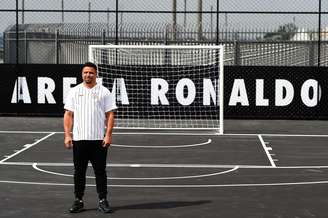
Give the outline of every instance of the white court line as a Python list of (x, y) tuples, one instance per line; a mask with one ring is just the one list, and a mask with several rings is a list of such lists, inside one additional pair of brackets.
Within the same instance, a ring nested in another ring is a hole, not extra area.
[[(324, 180), (326, 181), (295, 182), (275, 183), (252, 183), (246, 184), (248, 183), (234, 184), (206, 184), (198, 185), (194, 184), (186, 185), (155, 185), (149, 184), (141, 185), (129, 184), (131, 185), (118, 184), (106, 185), (109, 187), (133, 188), (206, 188), (233, 187), (253, 187), (274, 186), (283, 186), (304, 185), (326, 184), (328, 184), (328, 181)], [(55, 186), (74, 186), (74, 184), (68, 183), (62, 183), (32, 182), (22, 181), (4, 180), (0, 180), (0, 183), (18, 184), (29, 185), (34, 185)], [(86, 186), (90, 187), (94, 187), (97, 185), (93, 184), (86, 184)]]
[[(324, 137), (322, 138), (328, 137), (328, 135), (320, 134), (312, 134), (314, 135), (308, 134), (262, 134), (260, 135), (266, 136), (281, 137)], [(237, 135), (235, 134), (230, 134), (233, 135)], [(243, 135), (247, 135), (245, 134), (240, 134)], [(251, 135), (255, 135), (257, 134), (253, 134)]]
[[(153, 184), (137, 185), (133, 184), (129, 185), (120, 184), (114, 185), (107, 185), (110, 187), (120, 187), (143, 188), (200, 188), (223, 187), (249, 187), (272, 186), (282, 186), (303, 185), (328, 184), (328, 181), (324, 180), (325, 181), (313, 181), (291, 182), (263, 183), (255, 183), (227, 184), (208, 184), (198, 185), (194, 184), (186, 185), (151, 185)], [(125, 166), (128, 167), (134, 167), (137, 165), (141, 167), (196, 167), (200, 168), (204, 167), (209, 168), (219, 168), (230, 167), (234, 165), (184, 165), (160, 164), (110, 164), (117, 167)], [(279, 167), (265, 166), (239, 165), (239, 168), (272, 169), (292, 169), (315, 168), (328, 168), (328, 166), (301, 166)], [(59, 186), (73, 186), (73, 184), (63, 183), (51, 183), (43, 182), (45, 183), (35, 182), (20, 181), (6, 180), (0, 180), (0, 183), (18, 184), (31, 185)], [(25, 165), (33, 165), (33, 163), (25, 162), (8, 162), (6, 163), (1, 163), (4, 165), (12, 165), (16, 164)], [(58, 164), (52, 163), (41, 163), (37, 165), (50, 166), (58, 166)], [(72, 164), (62, 163), (62, 166), (72, 166)], [(91, 184), (87, 184), (87, 186), (96, 186)]]
[[(237, 166), (241, 169), (327, 169), (328, 167), (327, 165), (317, 166), (277, 166), (275, 167), (267, 165), (230, 165), (200, 164), (128, 164), (110, 163), (106, 165), (108, 166), (106, 167), (120, 167), (143, 168), (209, 168), (207, 169), (214, 168), (233, 168)], [(48, 163), (45, 162), (41, 163), (37, 163), (38, 166), (44, 166), (65, 167), (73, 167), (73, 163)], [(14, 166), (34, 166), (32, 165), (36, 162), (2, 162), (4, 163), (0, 163), (0, 167), (1, 165)], [(91, 166), (91, 164), (88, 165)]]
[(0, 159), (0, 164), (13, 157), (32, 147), (39, 143), (40, 142), (57, 133), (53, 132), (38, 140), (32, 144), (28, 144), (27, 146), (24, 146), (24, 148), (20, 150), (19, 150), (13, 154), (1, 160)]
[[(278, 183), (240, 184), (226, 184), (192, 185), (132, 185), (108, 185), (111, 187), (121, 187), (144, 188), (195, 188), (218, 187), (243, 187), (266, 186), (280, 186), (301, 185), (328, 184), (328, 181), (313, 181), (308, 182), (303, 182)], [(176, 164), (108, 164), (108, 166), (113, 167), (182, 167), (189, 168), (187, 167), (208, 168), (229, 168), (237, 166), (235, 165), (200, 165), (192, 164), (188, 165)], [(328, 168), (328, 166), (281, 166), (277, 167), (269, 166), (243, 165), (239, 165), (239, 168), (258, 169), (307, 169), (324, 168)], [(35, 185), (62, 186), (73, 186), (73, 184), (63, 183), (47, 183), (20, 181), (0, 180), (0, 183), (22, 184)], [(307, 135), (275, 134), (260, 134), (268, 136), (307, 137), (328, 137), (328, 135)], [(73, 164), (69, 163), (38, 163), (39, 166), (73, 166)], [(33, 165), (33, 163), (27, 162), (4, 162), (0, 160), (0, 165)], [(5, 133), (52, 133), (48, 136), (58, 133), (63, 133), (61, 132), (48, 132), (14, 131), (16, 132), (11, 131), (7, 132), (7, 130)], [(232, 136), (236, 135), (243, 136), (258, 136), (258, 134), (225, 134), (223, 135)], [(181, 134), (177, 134), (167, 133), (163, 134), (153, 133), (146, 133), (144, 134), (157, 135), (181, 135)], [(140, 134), (142, 133), (118, 133), (124, 135), (129, 135)], [(87, 184), (87, 186), (96, 186), (91, 184)], [(5, 132), (0, 130), (0, 134)], [(201, 135), (199, 134), (189, 134), (191, 135)], [(188, 134), (182, 134), (187, 136)]]
[(265, 152), (270, 162), (272, 167), (276, 167), (276, 166), (273, 159), (272, 158), (269, 152), (269, 149), (266, 145), (261, 135), (258, 135), (258, 137)]
[[(217, 133), (206, 133), (198, 132), (200, 133), (181, 132), (114, 132), (111, 134), (116, 135), (179, 135), (186, 136), (190, 135), (194, 136), (198, 136), (202, 135), (206, 136), (221, 135)], [(53, 131), (10, 131), (4, 130), (6, 131), (0, 131), (0, 135), (1, 133), (12, 134), (44, 134), (53, 133), (60, 134), (64, 134), (64, 132), (62, 131), (55, 132)]]
[[(204, 133), (201, 132), (197, 133), (191, 133), (187, 132), (183, 133), (175, 132), (170, 133), (160, 132), (156, 133), (152, 132), (113, 132), (113, 135), (179, 135), (188, 136), (188, 135), (192, 136), (209, 135), (211, 136), (216, 135), (220, 137), (223, 136), (257, 136), (260, 134), (258, 133), (225, 133), (221, 135), (222, 134)], [(262, 133), (259, 135), (265, 136), (286, 137), (328, 137), (328, 135), (324, 134), (280, 134), (266, 133)], [(51, 133), (62, 134), (65, 132), (59, 131), (58, 132), (52, 131), (10, 131), (4, 130), (6, 131), (0, 131), (0, 135), (1, 133), (12, 134), (49, 134)]]
[[(240, 167), (236, 166), (232, 169), (224, 171), (208, 174), (203, 174), (190, 176), (170, 177), (126, 177), (110, 177), (107, 179), (116, 180), (170, 180), (185, 179), (200, 178), (213, 176), (220, 175), (232, 172), (238, 169)], [(55, 175), (69, 177), (73, 177), (73, 175), (67, 174), (58, 173), (51, 171), (44, 170), (37, 167), (37, 163), (35, 163), (32, 165), (35, 170), (46, 173)], [(86, 176), (86, 178), (90, 178), (94, 179), (96, 177), (90, 176)]]
[(11, 134), (47, 134), (54, 133), (56, 134), (61, 133), (65, 133), (63, 132), (47, 131), (0, 131), (0, 133)]
[(129, 145), (112, 144), (110, 146), (116, 147), (131, 148), (178, 148), (195, 147), (209, 144), (213, 141), (210, 139), (209, 138), (206, 142), (195, 144), (180, 145), (168, 146), (145, 146)]

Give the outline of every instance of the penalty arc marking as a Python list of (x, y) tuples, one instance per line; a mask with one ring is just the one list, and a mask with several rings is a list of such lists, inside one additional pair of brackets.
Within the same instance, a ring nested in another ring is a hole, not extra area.
[(129, 145), (113, 144), (110, 146), (116, 147), (133, 148), (179, 148), (194, 147), (210, 144), (212, 141), (212, 139), (208, 139), (206, 142), (195, 144), (180, 145), (164, 146), (145, 146)]

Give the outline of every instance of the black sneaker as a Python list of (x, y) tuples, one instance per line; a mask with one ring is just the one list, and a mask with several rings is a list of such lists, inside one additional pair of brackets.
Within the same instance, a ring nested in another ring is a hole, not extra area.
[(69, 210), (70, 213), (79, 213), (83, 211), (84, 211), (84, 204), (82, 200), (78, 199), (76, 199), (73, 204), (71, 208)]
[(98, 211), (102, 212), (103, 213), (111, 213), (113, 212), (109, 205), (108, 201), (105, 199), (101, 199), (99, 202), (98, 207)]

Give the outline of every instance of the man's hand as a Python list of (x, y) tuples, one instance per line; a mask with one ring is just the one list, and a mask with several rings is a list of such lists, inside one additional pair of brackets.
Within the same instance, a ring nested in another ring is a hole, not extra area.
[(108, 113), (107, 111), (105, 115), (106, 117), (106, 122), (105, 120), (106, 126), (106, 131), (105, 136), (103, 140), (102, 146), (105, 147), (109, 147), (111, 143), (112, 129), (113, 131), (114, 121), (114, 112), (110, 111)]
[(108, 136), (106, 135), (103, 140), (102, 145), (104, 147), (109, 147), (111, 143), (111, 136)]
[(70, 149), (73, 147), (72, 138), (71, 136), (65, 136), (64, 141), (65, 148)]
[(73, 121), (73, 112), (68, 110), (65, 110), (63, 123), (64, 127), (64, 144), (67, 149), (71, 149), (73, 146), (71, 134), (72, 125)]

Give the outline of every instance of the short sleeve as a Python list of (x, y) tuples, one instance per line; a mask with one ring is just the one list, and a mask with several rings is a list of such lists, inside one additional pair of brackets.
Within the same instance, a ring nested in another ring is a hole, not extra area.
[(117, 109), (116, 102), (114, 97), (112, 93), (107, 89), (106, 90), (104, 98), (104, 106), (105, 112), (107, 112), (112, 111)]
[(74, 89), (71, 89), (66, 97), (65, 102), (64, 109), (74, 112)]

